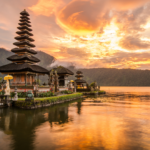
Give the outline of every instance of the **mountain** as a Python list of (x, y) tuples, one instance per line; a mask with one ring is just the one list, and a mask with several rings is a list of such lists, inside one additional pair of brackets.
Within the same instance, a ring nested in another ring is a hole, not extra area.
[(49, 68), (52, 63), (56, 61), (56, 60), (57, 59), (52, 56), (44, 52), (40, 51), (38, 51), (38, 52), (35, 56), (39, 59), (41, 60), (39, 64), (37, 64), (43, 67), (48, 68)]
[(7, 49), (1, 48), (0, 49), (0, 57), (1, 55), (0, 60), (0, 66), (10, 63), (10, 61), (6, 59), (8, 57), (12, 55), (13, 55), (13, 53), (9, 51), (5, 50)]
[[(94, 81), (97, 81), (98, 85), (103, 86), (150, 86), (150, 70), (144, 70), (128, 69), (124, 69), (106, 68), (93, 68), (89, 69), (78, 69), (81, 70), (83, 72), (84, 78), (89, 84)], [(40, 52), (39, 50), (37, 55), (34, 55), (39, 59), (42, 61), (37, 65), (40, 65), (50, 70), (50, 64), (52, 64), (56, 59), (52, 56), (48, 54), (41, 51)], [(0, 62), (0, 66), (10, 63), (12, 63), (6, 59), (8, 57), (12, 55), (13, 55), (13, 53), (3, 48), (0, 48), (0, 55), (1, 57)], [(46, 84), (48, 80), (48, 76), (41, 76), (40, 78), (43, 84), (43, 82), (46, 82)], [(67, 67), (76, 74), (77, 69), (73, 66)], [(75, 79), (75, 75), (70, 77), (68, 78), (70, 79)]]
[[(150, 86), (150, 70), (144, 70), (128, 69), (124, 69), (106, 68), (92, 68), (90, 69), (79, 69), (83, 72), (84, 78), (82, 79), (85, 79), (89, 84), (94, 81), (97, 81), (98, 85), (103, 86)], [(73, 69), (69, 68), (75, 73), (78, 70), (74, 69)], [(73, 78), (71, 79), (76, 79), (74, 78)]]
[[(41, 51), (37, 51), (39, 52), (34, 56), (41, 60), (40, 63), (37, 64), (43, 67), (48, 68), (49, 68), (50, 64), (51, 64), (57, 59), (52, 56)], [(12, 62), (10, 61), (8, 61), (7, 58), (12, 55), (14, 55), (14, 53), (11, 53), (13, 52), (7, 50), (3, 48), (0, 48), (0, 55), (1, 57), (0, 62), (0, 66), (10, 63)]]

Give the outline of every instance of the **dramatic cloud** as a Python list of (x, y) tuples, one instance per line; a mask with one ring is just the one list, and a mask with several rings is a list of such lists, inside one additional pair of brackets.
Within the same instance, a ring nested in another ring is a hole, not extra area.
[(13, 0), (9, 1), (5, 0), (1, 0), (2, 7), (0, 13), (0, 46), (8, 49), (9, 50), (15, 47), (12, 44), (16, 35), (17, 28), (19, 20), (19, 14), (22, 10), (26, 9), (30, 14), (31, 21), (36, 47), (35, 49), (43, 51), (55, 57), (57, 60), (56, 64), (61, 64), (68, 65), (73, 64), (79, 67), (93, 68), (96, 67), (131, 68), (150, 69), (150, 50), (150, 0), (56, 0), (31, 0), (33, 1), (25, 0)]
[[(69, 31), (73, 32), (76, 34), (90, 33), (95, 31), (99, 30), (100, 27), (104, 27), (107, 25), (108, 25), (115, 15), (116, 12), (120, 14), (125, 13), (124, 11), (126, 10), (127, 15), (128, 14), (127, 18), (133, 19), (132, 15), (134, 14), (128, 12), (128, 8), (131, 11), (137, 8), (143, 5), (146, 5), (146, 2), (149, 2), (149, 0), (102, 0), (73, 0), (59, 12), (58, 17), (59, 24), (65, 29)], [(121, 19), (125, 19), (120, 17), (119, 17)], [(124, 10), (123, 12), (121, 11)]]
[(149, 2), (149, 0), (110, 0), (112, 6), (116, 7), (116, 9), (120, 10), (124, 10), (133, 9), (139, 7), (147, 2)]
[(31, 7), (28, 8), (38, 15), (42, 15), (49, 16), (56, 12), (58, 8), (62, 5), (63, 5), (64, 1), (63, 3), (63, 0), (56, 0), (58, 1), (54, 0), (39, 0), (38, 3)]
[(126, 37), (124, 37), (120, 42), (120, 46), (125, 49), (132, 50), (149, 49), (150, 47), (150, 41), (143, 41), (138, 38), (139, 37), (134, 37), (128, 36)]
[(74, 31), (78, 34), (89, 33), (94, 31), (99, 30), (100, 26), (105, 26), (109, 21), (109, 11), (104, 7), (106, 6), (105, 3), (107, 2), (100, 0), (76, 0), (72, 1), (65, 7), (59, 12), (58, 17), (59, 23), (64, 27), (73, 32)]

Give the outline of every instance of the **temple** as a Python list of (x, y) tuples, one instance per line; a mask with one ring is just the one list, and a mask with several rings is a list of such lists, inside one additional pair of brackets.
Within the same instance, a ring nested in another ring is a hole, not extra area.
[[(13, 80), (10, 81), (11, 89), (13, 92), (16, 86), (19, 92), (20, 90), (21, 92), (31, 90), (37, 92), (35, 93), (42, 91), (51, 91), (56, 92), (64, 90), (68, 90), (69, 81), (68, 78), (69, 76), (74, 75), (74, 73), (65, 67), (59, 66), (56, 68), (54, 68), (49, 71), (46, 69), (36, 64), (40, 62), (40, 60), (34, 56), (38, 53), (32, 49), (36, 46), (33, 44), (34, 40), (32, 37), (33, 36), (30, 22), (29, 13), (25, 10), (20, 13), (20, 20), (18, 28), (17, 35), (15, 38), (17, 41), (12, 44), (16, 46), (16, 47), (11, 50), (11, 51), (15, 54), (7, 58), (11, 63), (0, 67), (0, 72), (3, 74), (8, 74), (13, 76)], [(43, 85), (39, 85), (39, 76), (41, 75), (48, 75), (49, 79), (48, 84), (44, 83)]]
[(75, 81), (77, 85), (77, 88), (83, 88), (85, 86), (82, 84), (87, 83), (86, 81), (82, 79), (83, 77), (83, 73), (81, 71), (77, 71), (76, 74), (78, 75), (74, 76), (77, 78)]
[(7, 58), (10, 61), (12, 61), (12, 63), (5, 65), (0, 67), (0, 72), (4, 74), (9, 74), (13, 76), (13, 80), (11, 83), (12, 86), (32, 86), (36, 79), (38, 80), (39, 75), (42, 75), (49, 74), (49, 71), (46, 69), (40, 66), (39, 66), (35, 64), (41, 61), (33, 55), (37, 54), (37, 52), (36, 51), (32, 49), (33, 47), (34, 49), (35, 45), (31, 43), (35, 40), (32, 38), (30, 38), (34, 35), (30, 32), (32, 31), (30, 23), (29, 13), (25, 10), (20, 13), (20, 21), (18, 29), (19, 31), (15, 32), (19, 35), (14, 38), (18, 41), (12, 44), (16, 46), (16, 47), (11, 50), (15, 54)]
[(59, 77), (58, 76), (59, 86), (61, 88), (67, 88), (68, 86), (68, 81), (69, 83), (68, 77), (72, 75), (74, 75), (74, 73), (68, 69), (62, 66), (58, 66), (57, 68), (53, 68), (50, 72), (53, 70), (54, 72), (57, 71), (57, 73)]

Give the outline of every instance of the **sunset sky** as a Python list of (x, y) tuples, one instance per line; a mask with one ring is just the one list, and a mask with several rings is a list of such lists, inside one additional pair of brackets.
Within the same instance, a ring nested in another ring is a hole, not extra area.
[(77, 67), (92, 68), (127, 68), (146, 69), (150, 69), (150, 0), (18, 0), (0, 0), (0, 47), (10, 50), (14, 47), (12, 43), (15, 42), (15, 39), (17, 28), (19, 22), (20, 12), (25, 9), (29, 12), (35, 41), (34, 43), (36, 46), (35, 50), (39, 50), (47, 53), (53, 56), (57, 59), (56, 63), (63, 65), (70, 64), (76, 65)]

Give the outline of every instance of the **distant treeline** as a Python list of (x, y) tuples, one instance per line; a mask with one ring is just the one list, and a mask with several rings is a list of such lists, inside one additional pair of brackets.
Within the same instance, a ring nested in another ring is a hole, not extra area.
[[(79, 69), (83, 72), (84, 78), (89, 84), (93, 82), (93, 81), (97, 81), (98, 85), (105, 86), (150, 86), (150, 71), (148, 70), (143, 70), (127, 69), (101, 68), (95, 68), (91, 69)], [(40, 51), (37, 52), (39, 53), (35, 56), (41, 60), (41, 62), (37, 65), (40, 65), (50, 70), (49, 66), (56, 60), (53, 56), (50, 55)], [(10, 60), (9, 62), (6, 58), (12, 55), (14, 55), (15, 54), (3, 48), (0, 48), (0, 55), (1, 57), (0, 62), (0, 66), (10, 63), (12, 62)], [(47, 75), (45, 76), (41, 76), (40, 78), (42, 82), (48, 83), (48, 77)], [(71, 70), (76, 74), (77, 69), (73, 66), (69, 66), (71, 67), (67, 68)], [(68, 78), (70, 79), (75, 79), (75, 75), (70, 77)], [(2, 75), (0, 75), (0, 76), (4, 76)]]
[[(126, 69), (104, 68), (95, 68), (91, 69), (79, 69), (83, 72), (84, 78), (88, 83), (90, 83), (94, 81), (97, 81), (98, 85), (105, 86), (150, 86), (150, 71), (148, 70), (144, 70)], [(74, 72), (76, 72), (76, 70), (72, 68), (69, 68)]]

